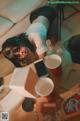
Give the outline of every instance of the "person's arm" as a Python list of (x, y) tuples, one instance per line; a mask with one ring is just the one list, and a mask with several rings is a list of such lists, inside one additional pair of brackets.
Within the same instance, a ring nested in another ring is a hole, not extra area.
[[(36, 47), (36, 51), (38, 55), (39, 58), (44, 58), (44, 56), (45, 56), (48, 49), (46, 45), (46, 44), (45, 40), (41, 40), (41, 38), (39, 34), (37, 33), (33, 34), (31, 34), (29, 35), (29, 39), (33, 41)], [(44, 41), (44, 42), (43, 43), (43, 41)]]
[(39, 56), (39, 59), (44, 58), (46, 56), (46, 52), (37, 56)]

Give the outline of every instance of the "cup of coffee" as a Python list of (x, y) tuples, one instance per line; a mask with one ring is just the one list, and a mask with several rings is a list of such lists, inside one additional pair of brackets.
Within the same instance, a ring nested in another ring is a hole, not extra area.
[(51, 72), (56, 76), (60, 75), (62, 72), (62, 66), (61, 65), (62, 61), (60, 56), (56, 54), (51, 54), (53, 55), (46, 56), (45, 59), (45, 64), (46, 66), (50, 71)]
[(36, 84), (35, 87), (35, 91), (37, 95), (42, 96), (48, 96), (52, 93), (54, 88), (54, 84), (52, 80), (50, 78), (46, 77), (43, 77), (39, 78), (39, 79)]

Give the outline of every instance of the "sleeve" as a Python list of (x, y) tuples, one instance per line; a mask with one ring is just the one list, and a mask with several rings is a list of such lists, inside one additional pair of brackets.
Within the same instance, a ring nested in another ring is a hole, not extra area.
[(29, 38), (31, 38), (31, 39), (34, 43), (36, 47), (36, 51), (38, 55), (40, 55), (47, 51), (48, 50), (45, 39), (44, 39), (41, 37), (40, 36), (38, 33), (31, 33), (29, 34)]

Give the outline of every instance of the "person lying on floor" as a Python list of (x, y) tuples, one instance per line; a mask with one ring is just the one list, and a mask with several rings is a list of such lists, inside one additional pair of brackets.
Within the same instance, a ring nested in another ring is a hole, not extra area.
[(30, 20), (31, 24), (28, 29), (27, 29), (25, 33), (22, 33), (22, 34), (8, 39), (3, 43), (2, 48), (2, 52), (4, 55), (6, 57), (13, 62), (16, 67), (19, 67), (24, 66), (31, 63), (35, 60), (39, 58), (43, 58), (45, 56), (48, 49), (46, 43), (46, 37), (49, 26), (53, 19), (55, 19), (56, 15), (56, 12), (53, 7), (48, 6), (44, 6), (40, 8), (39, 8), (31, 13)]

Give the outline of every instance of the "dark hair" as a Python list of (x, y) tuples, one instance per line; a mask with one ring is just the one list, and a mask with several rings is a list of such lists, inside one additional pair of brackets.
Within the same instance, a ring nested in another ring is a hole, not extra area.
[(58, 28), (59, 30), (58, 24), (58, 20), (56, 18), (49, 27), (47, 34), (47, 39), (49, 39), (56, 42), (59, 41), (60, 41), (59, 34)]
[(13, 56), (13, 51), (11, 50), (15, 47), (24, 46), (28, 48), (34, 53), (36, 52), (36, 47), (31, 43), (30, 42), (28, 39), (28, 37), (24, 34), (26, 33), (23, 33), (19, 35), (8, 39), (3, 43), (2, 47), (2, 51), (3, 55), (7, 58), (13, 63), (15, 63), (13, 64), (17, 67), (21, 67), (23, 65), (21, 63), (25, 64), (24, 65), (28, 63), (26, 61), (25, 63), (23, 59), (23, 61), (19, 60), (19, 58)]
[(31, 24), (38, 16), (43, 16), (47, 18), (50, 23), (51, 23), (54, 18), (55, 20), (56, 15), (57, 17), (57, 13), (55, 9), (55, 8), (52, 7), (47, 5), (48, 6), (43, 6), (33, 11), (30, 16), (30, 20)]
[(8, 47), (12, 48), (13, 47), (22, 45), (29, 48), (31, 51), (35, 52), (35, 48), (32, 43), (28, 40), (28, 36), (24, 35), (26, 34), (25, 33), (21, 34), (18, 36), (13, 37), (8, 39), (4, 42), (2, 46), (2, 50), (6, 49), (7, 47), (10, 48)]
[(80, 53), (80, 35), (74, 35), (76, 36), (72, 36), (68, 41), (67, 47), (69, 51), (73, 51), (78, 52)]
[(70, 53), (72, 60), (74, 63), (79, 63), (80, 65), (80, 35), (77, 35), (73, 36), (68, 40), (67, 49)]

